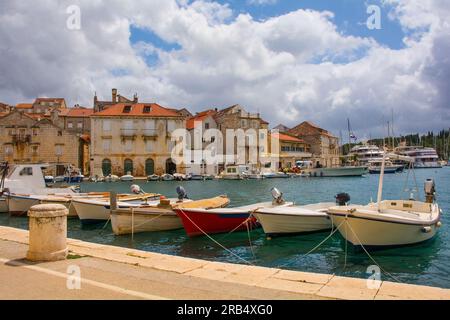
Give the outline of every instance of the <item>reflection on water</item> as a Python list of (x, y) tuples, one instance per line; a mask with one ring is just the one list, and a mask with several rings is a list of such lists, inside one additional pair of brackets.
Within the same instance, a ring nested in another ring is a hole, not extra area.
[[(374, 264), (364, 252), (355, 252), (349, 247), (345, 256), (345, 242), (338, 232), (315, 251), (306, 256), (304, 255), (328, 236), (329, 232), (278, 238), (267, 240), (262, 230), (258, 229), (250, 232), (240, 232), (212, 236), (221, 244), (243, 259), (258, 265), (313, 272), (328, 273), (350, 276), (367, 277), (367, 267)], [(182, 184), (193, 199), (215, 196), (219, 194), (227, 194), (231, 200), (231, 207), (270, 200), (270, 189), (275, 186), (283, 192), (286, 199), (300, 204), (331, 201), (337, 192), (347, 192), (351, 195), (352, 203), (366, 203), (372, 199), (376, 199), (378, 176), (371, 175), (366, 177), (348, 178), (310, 178), (234, 181), (146, 182), (137, 183), (147, 192), (157, 192), (170, 197), (176, 197), (175, 187)], [(371, 252), (374, 259), (387, 271), (401, 281), (426, 285), (431, 285), (450, 288), (450, 248), (445, 244), (450, 242), (450, 221), (448, 214), (450, 207), (450, 167), (437, 170), (416, 170), (419, 191), (423, 190), (423, 183), (426, 178), (435, 178), (439, 203), (443, 211), (443, 226), (434, 240), (414, 246)], [(68, 237), (94, 242), (162, 253), (218, 261), (242, 263), (242, 261), (214, 243), (206, 237), (189, 239), (182, 230), (140, 234), (116, 237), (112, 232), (111, 226), (101, 224), (93, 228), (82, 228), (78, 220), (68, 220)], [(385, 176), (384, 198), (404, 198), (410, 195), (402, 192), (406, 176), (406, 173)], [(99, 191), (114, 190), (120, 192), (128, 192), (131, 183), (86, 183), (82, 185), (82, 191)], [(27, 218), (10, 218), (6, 215), (0, 215), (0, 224), (21, 228), (27, 228)]]

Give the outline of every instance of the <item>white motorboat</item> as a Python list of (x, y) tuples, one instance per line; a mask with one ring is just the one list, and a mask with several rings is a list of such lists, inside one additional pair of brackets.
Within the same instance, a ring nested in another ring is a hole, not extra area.
[(117, 175), (109, 174), (108, 176), (104, 177), (104, 182), (116, 182), (120, 181), (120, 179)]
[(120, 177), (120, 180), (123, 182), (130, 182), (134, 181), (134, 176), (130, 174), (132, 173), (129, 172), (128, 173)]
[(253, 213), (262, 227), (267, 236), (276, 235), (283, 235), (305, 233), (323, 231), (328, 230), (332, 228), (332, 223), (330, 218), (327, 213), (328, 209), (336, 205), (335, 203), (319, 203), (315, 204), (298, 206), (288, 206), (269, 208), (265, 207), (257, 210)]
[(165, 173), (167, 174), (163, 174), (161, 177), (161, 180), (164, 181), (171, 181), (175, 180), (175, 177), (171, 174)]
[[(338, 229), (342, 236), (353, 245), (358, 246), (370, 247), (375, 246), (397, 246), (415, 244), (428, 240), (434, 237), (441, 224), (440, 219), (441, 212), (434, 198), (435, 192), (434, 180), (426, 180), (425, 186), (426, 202), (417, 201), (413, 199), (409, 200), (382, 200), (384, 170), (385, 158), (383, 161), (378, 190), (377, 202), (362, 206), (333, 207), (328, 210), (328, 214), (332, 217), (334, 224)], [(402, 156), (397, 156), (397, 158), (403, 161), (414, 162), (413, 158)], [(390, 160), (396, 156), (389, 155)]]
[(149, 175), (147, 178), (147, 181), (158, 181), (160, 180), (160, 176), (156, 174), (151, 174), (153, 175)]
[(320, 168), (314, 168), (306, 169), (305, 172), (308, 176), (313, 177), (341, 177), (358, 176), (362, 176), (368, 173), (368, 167), (364, 166), (346, 166), (342, 167), (338, 167)]
[(177, 199), (164, 199), (155, 205), (145, 205), (138, 207), (124, 208), (112, 211), (111, 216), (111, 221), (113, 232), (117, 235), (145, 232), (166, 231), (179, 229), (183, 228), (182, 222), (173, 210), (174, 207), (185, 206), (191, 208), (217, 208), (227, 206), (230, 200), (225, 197), (215, 197), (215, 198), (193, 201), (189, 199), (182, 198), (181, 200)]
[(196, 181), (203, 181), (204, 179), (203, 175), (199, 174), (192, 174), (191, 176), (191, 180)]
[[(387, 161), (385, 162), (384, 173), (386, 174), (390, 174), (398, 172), (403, 171), (404, 166), (402, 165), (394, 165), (391, 161)], [(369, 168), (368, 166), (369, 173), (374, 174), (379, 174), (381, 173), (382, 161), (378, 162), (379, 161), (371, 161), (373, 162), (369, 162)]]
[(34, 195), (9, 194), (7, 198), (9, 211), (11, 215), (18, 216), (26, 215), (29, 209), (33, 206), (39, 204), (50, 203), (61, 204), (65, 206), (69, 209), (69, 217), (78, 217), (75, 208), (71, 204), (72, 199), (76, 198), (79, 199), (103, 199), (109, 196), (109, 192), (90, 192), (88, 193), (64, 194)]
[[(108, 220), (110, 217), (111, 208), (109, 199), (94, 199), (72, 198), (72, 204), (80, 220), (84, 224), (90, 224), (97, 223)], [(142, 205), (157, 205), (160, 200), (160, 195), (154, 194), (144, 194), (140, 195), (128, 195), (118, 196), (117, 207), (119, 209), (123, 208), (138, 207)]]

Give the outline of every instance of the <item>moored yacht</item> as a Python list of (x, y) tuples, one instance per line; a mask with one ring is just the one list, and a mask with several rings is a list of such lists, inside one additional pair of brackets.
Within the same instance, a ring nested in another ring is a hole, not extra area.
[(410, 157), (414, 159), (414, 168), (418, 169), (421, 168), (440, 168), (442, 167), (438, 160), (439, 160), (436, 150), (432, 148), (428, 148), (420, 146), (398, 146), (394, 152), (399, 155)]
[(374, 145), (357, 145), (351, 149), (349, 155), (348, 153), (347, 157), (349, 160), (354, 159), (361, 165), (368, 165), (370, 161), (371, 162), (381, 162), (383, 157), (384, 151), (381, 150), (378, 146)]

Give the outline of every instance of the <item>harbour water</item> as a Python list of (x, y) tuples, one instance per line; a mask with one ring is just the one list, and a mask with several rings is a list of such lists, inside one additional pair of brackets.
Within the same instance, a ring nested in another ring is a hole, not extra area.
[[(346, 243), (337, 232), (330, 239), (309, 255), (303, 256), (327, 237), (329, 232), (289, 237), (281, 237), (267, 240), (262, 230), (258, 229), (250, 232), (237, 232), (229, 234), (215, 235), (214, 239), (240, 257), (256, 265), (357, 277), (368, 277), (367, 268), (375, 263), (363, 252), (354, 252), (351, 248), (345, 253)], [(300, 204), (331, 201), (336, 193), (345, 192), (350, 194), (352, 203), (360, 203), (364, 204), (376, 198), (379, 175), (369, 175), (365, 177), (345, 178), (305, 178), (232, 181), (144, 182), (137, 182), (146, 192), (156, 192), (171, 197), (176, 197), (175, 187), (182, 184), (191, 197), (195, 199), (227, 194), (231, 200), (231, 206), (238, 206), (271, 199), (270, 189), (277, 186), (284, 194), (285, 199)], [(443, 211), (442, 220), (443, 225), (438, 234), (432, 241), (414, 246), (372, 252), (372, 256), (381, 267), (402, 282), (450, 288), (450, 217), (450, 167), (439, 169), (414, 170), (420, 196), (423, 200), (423, 183), (426, 178), (434, 178), (437, 186), (437, 199)], [(100, 225), (94, 228), (82, 229), (78, 220), (69, 220), (68, 236), (86, 241), (182, 256), (209, 260), (242, 263), (239, 259), (210, 240), (206, 237), (188, 238), (182, 230), (167, 232), (135, 234), (133, 240), (131, 236), (114, 236), (110, 225)], [(385, 175), (384, 199), (408, 198), (410, 192), (404, 192), (407, 172), (399, 174)], [(129, 192), (130, 183), (85, 183), (81, 185), (82, 191), (101, 191), (114, 190), (120, 192)], [(0, 214), (0, 225), (23, 228), (27, 228), (27, 218), (13, 218), (5, 214)], [(414, 180), (411, 174), (407, 188), (414, 188)], [(392, 280), (383, 274), (381, 280)]]

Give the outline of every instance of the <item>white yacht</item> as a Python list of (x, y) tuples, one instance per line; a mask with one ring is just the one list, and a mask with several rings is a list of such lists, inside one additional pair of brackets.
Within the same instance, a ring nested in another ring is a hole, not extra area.
[(435, 149), (431, 148), (428, 148), (420, 146), (400, 146), (395, 149), (395, 153), (399, 155), (410, 157), (414, 159), (414, 168), (440, 168), (442, 167), (439, 162), (439, 158)]
[(353, 159), (351, 158), (356, 157), (356, 161), (360, 163), (362, 165), (368, 165), (370, 161), (371, 162), (381, 162), (383, 157), (384, 151), (381, 150), (378, 146), (374, 145), (360, 145), (353, 147), (350, 152), (347, 156), (348, 159)]

